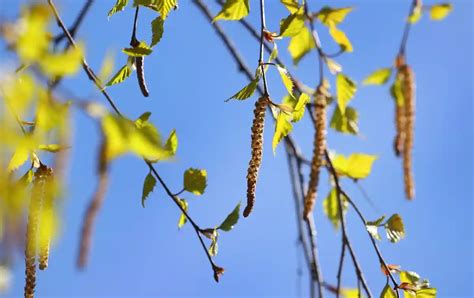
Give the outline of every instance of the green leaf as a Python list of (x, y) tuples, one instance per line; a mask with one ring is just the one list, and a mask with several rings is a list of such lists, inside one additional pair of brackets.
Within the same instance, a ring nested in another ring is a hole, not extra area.
[(192, 193), (196, 195), (202, 195), (204, 192), (207, 185), (207, 174), (206, 170), (203, 170), (191, 168), (184, 173), (184, 189), (187, 191)]
[(160, 16), (153, 20), (151, 24), (152, 26), (152, 40), (150, 46), (151, 47), (155, 46), (161, 39), (163, 35), (164, 31), (164, 21), (162, 17)]
[(151, 172), (149, 172), (144, 181), (142, 195), (142, 200), (141, 200), (143, 208), (145, 208), (145, 202), (151, 192), (153, 192), (154, 188), (156, 185), (156, 180), (154, 176), (153, 176)]
[(217, 21), (218, 20), (239, 20), (245, 17), (249, 14), (250, 9), (248, 0), (226, 0), (226, 1), (223, 6), (221, 11), (214, 17), (213, 22)]
[(395, 292), (390, 286), (388, 283), (387, 283), (382, 291), (381, 295), (380, 293), (380, 298), (397, 298), (397, 296)]
[(109, 81), (106, 85), (106, 86), (110, 86), (121, 83), (127, 79), (131, 74), (132, 73), (132, 69), (128, 65), (123, 66)]
[(117, 0), (116, 3), (112, 9), (108, 12), (108, 16), (109, 18), (116, 13), (124, 10), (128, 3), (128, 0)]
[(176, 131), (177, 130), (173, 129), (168, 138), (165, 144), (165, 150), (169, 151), (173, 155), (175, 155), (177, 150), (178, 144), (178, 140), (177, 136)]
[(404, 106), (404, 97), (402, 87), (403, 82), (403, 78), (401, 74), (397, 74), (395, 80), (390, 89), (390, 93), (396, 104), (400, 107)]
[(422, 15), (422, 3), (421, 1), (417, 1), (416, 4), (417, 4), (413, 9), (408, 18), (408, 22), (412, 24), (414, 24), (418, 22)]
[(394, 214), (389, 218), (385, 224), (386, 233), (387, 237), (391, 242), (395, 243), (399, 241), (405, 237), (405, 231), (403, 221), (400, 215), (398, 214)]
[(231, 99), (244, 100), (252, 96), (254, 93), (257, 87), (259, 80), (259, 79), (255, 78), (257, 79), (252, 80), (250, 83), (240, 90), (238, 92), (228, 99), (225, 101), (229, 101)]
[(346, 110), (344, 114), (342, 114), (338, 106), (334, 110), (333, 115), (330, 122), (330, 127), (337, 131), (342, 133), (349, 134), (357, 135), (359, 131), (358, 122), (358, 111), (351, 107), (346, 107)]
[(431, 19), (436, 20), (441, 20), (445, 18), (452, 10), (452, 8), (453, 8), (451, 3), (440, 3), (442, 4), (438, 4), (431, 6), (430, 13), (430, 15)]
[(379, 233), (378, 232), (378, 228), (382, 223), (385, 218), (385, 216), (383, 216), (374, 221), (370, 221), (366, 223), (366, 228), (369, 233), (376, 239), (380, 241), (381, 239), (381, 237)]
[(333, 8), (326, 6), (325, 6), (317, 13), (317, 17), (324, 25), (328, 26), (337, 25), (342, 22), (343, 22), (348, 13), (352, 11), (353, 8), (349, 7), (341, 8)]
[(364, 85), (380, 85), (384, 84), (390, 79), (392, 72), (392, 68), (388, 67), (389, 68), (382, 68), (375, 71), (368, 76), (363, 82)]
[(295, 12), (299, 9), (299, 5), (298, 0), (280, 0), (280, 1), (289, 11), (289, 12), (293, 14)]
[(329, 28), (329, 32), (334, 41), (340, 46), (343, 51), (349, 52), (353, 52), (353, 47), (350, 41), (344, 32), (333, 25), (332, 24)]
[(130, 48), (126, 48), (122, 49), (122, 53), (123, 52), (126, 54), (131, 57), (141, 57), (146, 56), (152, 53), (152, 50), (150, 46), (148, 46), (146, 42), (142, 41), (143, 42), (140, 42), (138, 46)]
[(420, 281), (420, 277), (418, 273), (411, 271), (401, 271), (400, 274), (400, 280), (402, 283), (405, 282), (411, 284), (416, 284)]
[(339, 73), (336, 77), (337, 102), (341, 112), (343, 114), (345, 113), (346, 107), (349, 102), (353, 97), (355, 94), (357, 90), (357, 86), (355, 82), (347, 76), (341, 73)]
[(16, 150), (13, 155), (9, 162), (7, 170), (9, 172), (13, 171), (22, 166), (28, 160), (30, 152), (29, 148), (25, 147), (17, 147)]
[(83, 46), (79, 44), (79, 45), (75, 47), (71, 47), (62, 53), (52, 54), (46, 54), (39, 60), (39, 64), (42, 71), (50, 77), (67, 76), (73, 75), (79, 71), (82, 65), (83, 57), (84, 53)]
[(216, 256), (218, 252), (218, 236), (217, 231), (215, 236), (211, 238), (211, 244), (208, 250), (209, 254), (212, 256)]
[(176, 9), (178, 5), (177, 0), (134, 0), (134, 7), (141, 5), (156, 11), (160, 13), (161, 17), (165, 20), (169, 14), (172, 9)]
[(301, 59), (315, 47), (314, 41), (311, 33), (305, 26), (297, 35), (292, 37), (289, 43), (288, 49), (293, 60), (294, 65), (297, 65)]
[[(334, 187), (325, 199), (324, 198), (323, 205), (323, 210), (326, 215), (336, 229), (340, 228), (339, 227), (340, 221), (340, 211), (338, 201), (337, 191)], [(347, 213), (348, 204), (347, 200), (345, 196), (341, 194), (342, 198), (342, 204), (343, 214)]]
[(291, 96), (293, 97), (293, 91), (294, 85), (293, 81), (289, 75), (287, 69), (281, 66), (277, 65), (277, 68), (283, 83), (286, 89), (290, 95)]
[(297, 104), (293, 106), (292, 122), (297, 122), (301, 120), (303, 118), (305, 110), (306, 110), (306, 105), (309, 103), (310, 99), (309, 95), (305, 93), (301, 93), (301, 94), (296, 103)]
[[(178, 227), (179, 229), (182, 228), (187, 221), (187, 218), (185, 214), (183, 213), (181, 213), (178, 223)], [(188, 210), (188, 202), (184, 199), (178, 199), (181, 206), (187, 213)]]
[(47, 151), (53, 153), (55, 153), (65, 149), (68, 149), (68, 147), (62, 146), (59, 144), (42, 144), (38, 146), (39, 151), (40, 150)]
[(339, 175), (343, 176), (347, 176), (353, 179), (361, 179), (365, 178), (370, 174), (372, 167), (373, 162), (377, 159), (377, 156), (365, 154), (355, 153), (346, 158), (342, 155), (337, 155), (332, 161), (336, 171)]
[(437, 293), (437, 289), (435, 288), (424, 288), (416, 291), (416, 298), (432, 298), (436, 297)]
[(295, 12), (291, 14), (280, 22), (280, 32), (279, 36), (284, 37), (291, 37), (296, 35), (301, 31), (305, 24), (304, 23), (304, 8), (302, 7)]
[(228, 231), (232, 230), (235, 224), (238, 222), (240, 214), (240, 209), (241, 203), (239, 202), (235, 208), (233, 210), (220, 225), (218, 228), (219, 229), (227, 232)]
[(342, 288), (341, 291), (341, 293), (342, 297), (347, 298), (364, 298), (365, 296), (361, 293), (360, 293), (359, 289), (355, 288), (350, 289), (346, 288)]
[(276, 152), (276, 147), (283, 137), (287, 136), (291, 131), (293, 127), (291, 123), (288, 119), (288, 115), (282, 112), (280, 112), (276, 120), (275, 126), (275, 130), (272, 142), (272, 147), (274, 155)]

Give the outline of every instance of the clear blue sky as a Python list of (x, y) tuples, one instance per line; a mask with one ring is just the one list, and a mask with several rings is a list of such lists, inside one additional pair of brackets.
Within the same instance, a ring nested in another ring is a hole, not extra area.
[[(302, 264), (303, 258), (296, 245), (295, 216), (284, 151), (280, 147), (274, 157), (271, 151), (272, 126), (269, 120), (265, 136), (264, 158), (257, 193), (257, 205), (251, 217), (241, 221), (231, 233), (221, 233), (217, 263), (227, 269), (219, 285), (215, 283), (208, 263), (191, 227), (176, 228), (179, 212), (158, 186), (143, 210), (140, 204), (142, 185), (147, 169), (138, 158), (122, 157), (112, 165), (112, 179), (105, 203), (97, 221), (90, 264), (84, 273), (76, 271), (75, 264), (80, 226), (85, 208), (95, 188), (95, 163), (98, 140), (96, 124), (77, 111), (68, 198), (64, 201), (62, 235), (52, 251), (49, 269), (38, 274), (38, 297), (92, 296), (245, 296), (249, 297), (294, 296), (301, 290), (304, 297), (307, 292), (307, 271), (303, 265), (304, 276), (300, 286), (296, 275), (298, 262)], [(408, 237), (396, 245), (383, 241), (380, 246), (387, 261), (419, 273), (439, 289), (439, 297), (472, 297), (473, 265), (472, 181), (473, 177), (472, 114), (473, 86), (473, 9), (471, 0), (454, 1), (454, 12), (444, 22), (431, 22), (426, 16), (413, 28), (408, 47), (408, 61), (416, 72), (417, 90), (416, 135), (414, 158), (417, 197), (412, 203), (404, 200), (401, 164), (392, 154), (393, 122), (393, 103), (388, 94), (388, 87), (361, 87), (352, 103), (359, 110), (361, 137), (342, 136), (330, 131), (329, 147), (342, 153), (363, 152), (379, 155), (371, 176), (363, 183), (378, 210), (370, 206), (349, 180), (343, 184), (369, 219), (398, 212), (405, 220)], [(182, 172), (189, 167), (205, 168), (208, 172), (208, 187), (203, 197), (184, 196), (190, 200), (190, 212), (202, 227), (217, 225), (246, 193), (245, 175), (249, 156), (250, 129), (254, 101), (223, 103), (246, 82), (207, 21), (190, 1), (182, 0), (178, 11), (172, 12), (165, 25), (165, 34), (152, 56), (145, 63), (151, 97), (146, 99), (141, 96), (134, 77), (125, 83), (110, 89), (110, 94), (131, 119), (146, 111), (152, 111), (152, 121), (166, 134), (175, 127), (180, 141), (176, 162), (158, 165), (158, 170), (173, 189), (180, 190), (182, 183)], [(347, 74), (359, 82), (371, 71), (391, 64), (398, 48), (409, 1), (365, 1), (325, 1), (334, 6), (356, 6), (342, 26), (354, 44), (355, 51), (338, 59)], [(119, 50), (128, 45), (133, 15), (131, 8), (107, 20), (106, 14), (115, 1), (101, 1), (95, 3), (77, 38), (87, 41), (87, 59), (96, 70), (107, 51), (116, 52), (116, 69), (127, 59)], [(335, 282), (337, 262), (340, 251), (340, 233), (336, 233), (323, 213), (320, 200), (315, 213), (323, 274), (327, 282)], [(379, 293), (385, 282), (363, 227), (351, 211), (348, 215), (349, 232), (374, 293)], [(235, 40), (252, 68), (256, 66), (258, 46), (236, 23), (224, 23), (224, 27)], [(65, 85), (79, 96), (105, 102), (81, 72), (77, 79), (66, 81)], [(310, 86), (317, 82), (315, 58), (314, 53), (302, 60), (300, 67), (290, 69)], [(295, 136), (305, 154), (309, 155), (312, 149), (312, 133), (307, 120), (297, 125)], [(277, 0), (267, 0), (268, 27), (276, 30), (279, 20), (287, 14)], [(22, 296), (24, 264), (19, 253), (10, 297)], [(83, 1), (58, 1), (62, 15), (69, 24), (81, 6)], [(19, 4), (27, 1), (0, 0), (1, 16), (11, 17), (17, 13)], [(277, 102), (285, 94), (277, 75), (271, 74), (269, 83), (272, 96)], [(139, 37), (149, 39), (149, 24), (154, 14), (142, 10)], [(347, 261), (343, 286), (356, 287), (352, 266)], [(336, 48), (327, 37), (325, 28), (321, 28), (323, 43), (331, 53)], [(253, 1), (250, 19), (256, 25), (257, 1)], [(279, 44), (281, 55), (289, 62), (285, 41)], [(321, 1), (309, 1), (313, 10), (320, 9)], [(323, 177), (322, 194), (328, 193), (327, 178)], [(209, 1), (215, 13), (217, 9), (213, 1)]]

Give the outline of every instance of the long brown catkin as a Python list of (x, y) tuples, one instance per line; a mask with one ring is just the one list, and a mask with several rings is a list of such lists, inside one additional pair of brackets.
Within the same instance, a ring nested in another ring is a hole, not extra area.
[(316, 94), (314, 114), (315, 114), (316, 124), (313, 148), (313, 153), (310, 176), (307, 193), (305, 197), (303, 217), (308, 218), (314, 207), (317, 197), (317, 188), (319, 181), (320, 170), (326, 146), (326, 123), (327, 119), (326, 110), (326, 96), (324, 91), (322, 90), (323, 86), (319, 86)]
[(400, 156), (403, 152), (404, 143), (405, 139), (405, 107), (400, 105), (397, 103), (395, 103), (395, 116), (396, 134), (394, 140), (394, 149), (396, 156)]
[(415, 80), (413, 70), (407, 65), (403, 65), (399, 71), (403, 74), (404, 78), (402, 88), (404, 98), (405, 122), (405, 133), (403, 157), (404, 180), (406, 197), (409, 199), (413, 199), (415, 195), (415, 189), (413, 173), (412, 156), (414, 137), (415, 106)]
[[(39, 240), (39, 251), (38, 255), (39, 259), (39, 270), (45, 270), (48, 266), (49, 256), (52, 233), (51, 226), (47, 226), (40, 225), (40, 229), (46, 229), (46, 231), (42, 231), (39, 233), (43, 236)], [(54, 197), (52, 192), (51, 194), (51, 189), (48, 189), (44, 195), (41, 215), (43, 218), (48, 217), (54, 216), (53, 211), (53, 201)], [(47, 184), (51, 184), (53, 172), (51, 168), (47, 168), (44, 174), (44, 187), (48, 188)], [(51, 218), (45, 220), (50, 222)], [(51, 185), (48, 186), (51, 188)]]
[(247, 177), (247, 205), (243, 213), (244, 217), (248, 217), (252, 210), (255, 202), (256, 183), (257, 183), (259, 169), (261, 165), (262, 160), (263, 146), (263, 134), (264, 128), (265, 114), (268, 98), (262, 95), (257, 101), (255, 105), (254, 113), (254, 117), (253, 124), (251, 130), (252, 131), (251, 138), (251, 147), (252, 151), (250, 160), (249, 165)]
[(143, 95), (143, 96), (147, 97), (149, 96), (149, 92), (146, 83), (144, 71), (144, 57), (137, 57), (135, 60), (137, 74), (137, 78), (139, 86)]
[(44, 190), (47, 168), (45, 165), (41, 165), (35, 173), (33, 183), (28, 214), (28, 219), (26, 231), (25, 256), (25, 277), (24, 298), (33, 298), (36, 285), (36, 265), (37, 243), (38, 229), (39, 219), (41, 212), (42, 198), (44, 194)]

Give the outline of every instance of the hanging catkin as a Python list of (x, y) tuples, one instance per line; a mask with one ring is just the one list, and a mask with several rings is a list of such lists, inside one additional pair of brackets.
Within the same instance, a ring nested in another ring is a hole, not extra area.
[(395, 115), (396, 133), (394, 141), (394, 149), (396, 156), (400, 156), (402, 154), (404, 145), (405, 137), (405, 109), (404, 105), (401, 105), (397, 103), (395, 103)]
[(51, 240), (53, 229), (52, 222), (54, 214), (53, 207), (54, 209), (53, 202), (54, 196), (52, 190), (52, 176), (53, 172), (51, 168), (47, 168), (44, 173), (44, 187), (45, 191), (43, 197), (43, 203), (41, 215), (42, 220), (41, 221), (39, 234), (40, 236), (38, 240), (39, 244), (39, 250), (38, 254), (39, 260), (39, 270), (45, 270), (48, 266), (50, 247)]
[(414, 74), (412, 70), (408, 65), (404, 65), (399, 70), (403, 76), (402, 90), (404, 99), (405, 121), (405, 133), (403, 153), (403, 163), (404, 175), (405, 191), (407, 199), (413, 199), (415, 194), (415, 190), (412, 165), (412, 157), (414, 134), (415, 108), (415, 87)]
[(40, 166), (35, 173), (34, 177), (29, 208), (26, 232), (25, 257), (25, 277), (24, 298), (33, 298), (36, 284), (36, 265), (37, 243), (38, 229), (39, 219), (41, 212), (42, 199), (44, 194), (44, 190), (46, 178), (46, 173), (48, 172), (48, 168), (44, 165), (40, 165)]
[(146, 83), (144, 71), (144, 57), (137, 57), (135, 60), (137, 75), (138, 83), (140, 88), (143, 95), (143, 96), (147, 97), (149, 96), (149, 92)]
[(247, 205), (243, 213), (244, 217), (247, 217), (251, 212), (253, 208), (255, 200), (256, 185), (258, 176), (258, 172), (262, 161), (263, 139), (264, 122), (265, 114), (268, 98), (262, 95), (257, 101), (255, 105), (254, 114), (254, 118), (252, 127), (251, 142), (251, 150), (252, 148), (251, 159), (249, 165), (247, 177)]
[(309, 183), (307, 193), (305, 197), (304, 210), (303, 214), (304, 218), (308, 218), (312, 211), (317, 197), (317, 188), (319, 181), (320, 168), (322, 164), (324, 153), (326, 146), (326, 100), (327, 100), (326, 96), (327, 92), (323, 84), (318, 87), (315, 99), (315, 107), (314, 111), (316, 122), (313, 149), (313, 153)]

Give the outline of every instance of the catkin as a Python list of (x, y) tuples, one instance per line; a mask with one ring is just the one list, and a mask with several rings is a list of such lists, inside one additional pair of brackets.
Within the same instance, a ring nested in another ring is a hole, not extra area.
[[(41, 232), (40, 230), (39, 249), (38, 255), (39, 259), (39, 270), (45, 270), (48, 266), (50, 247), (52, 232), (51, 220), (54, 215), (53, 212), (53, 201), (54, 197), (49, 188), (44, 195), (42, 210), (41, 215), (44, 223), (48, 222), (47, 226), (42, 224), (40, 226)], [(44, 174), (44, 180), (45, 188), (51, 187), (51, 185), (46, 185), (51, 183), (52, 177), (53, 172), (51, 168), (47, 168)]]
[(394, 149), (396, 156), (400, 156), (402, 154), (404, 145), (405, 135), (405, 107), (400, 105), (397, 103), (395, 103), (395, 115), (396, 133), (394, 141)]
[(399, 70), (403, 75), (404, 80), (403, 81), (402, 90), (404, 99), (405, 121), (405, 133), (403, 153), (403, 165), (404, 175), (405, 191), (407, 199), (413, 199), (415, 194), (415, 190), (412, 165), (412, 155), (414, 139), (415, 104), (415, 87), (414, 74), (412, 70), (408, 65), (404, 65)]
[(252, 131), (251, 138), (251, 147), (252, 151), (250, 160), (249, 165), (247, 177), (247, 205), (243, 213), (244, 217), (248, 217), (253, 208), (255, 201), (256, 184), (258, 177), (258, 172), (261, 165), (262, 160), (263, 146), (263, 134), (264, 128), (265, 114), (268, 98), (262, 95), (257, 101), (255, 105), (254, 113), (254, 117), (253, 124), (251, 130)]
[(47, 168), (45, 165), (41, 165), (35, 173), (34, 177), (30, 203), (28, 215), (28, 219), (26, 231), (25, 258), (25, 277), (24, 298), (30, 298), (34, 297), (36, 282), (36, 265), (37, 243), (38, 229), (39, 219), (41, 212), (42, 199), (44, 192), (46, 178)]
[(137, 78), (139, 86), (143, 95), (143, 96), (147, 97), (149, 96), (149, 92), (146, 84), (144, 70), (144, 57), (137, 57), (135, 60), (136, 67), (137, 73)]
[(310, 176), (307, 193), (305, 197), (304, 207), (303, 218), (308, 218), (312, 211), (317, 197), (317, 188), (319, 181), (320, 170), (326, 146), (326, 122), (327, 118), (326, 111), (326, 92), (322, 89), (325, 87), (321, 84), (318, 88), (315, 99), (315, 107), (314, 111), (316, 122), (314, 141), (313, 153)]

